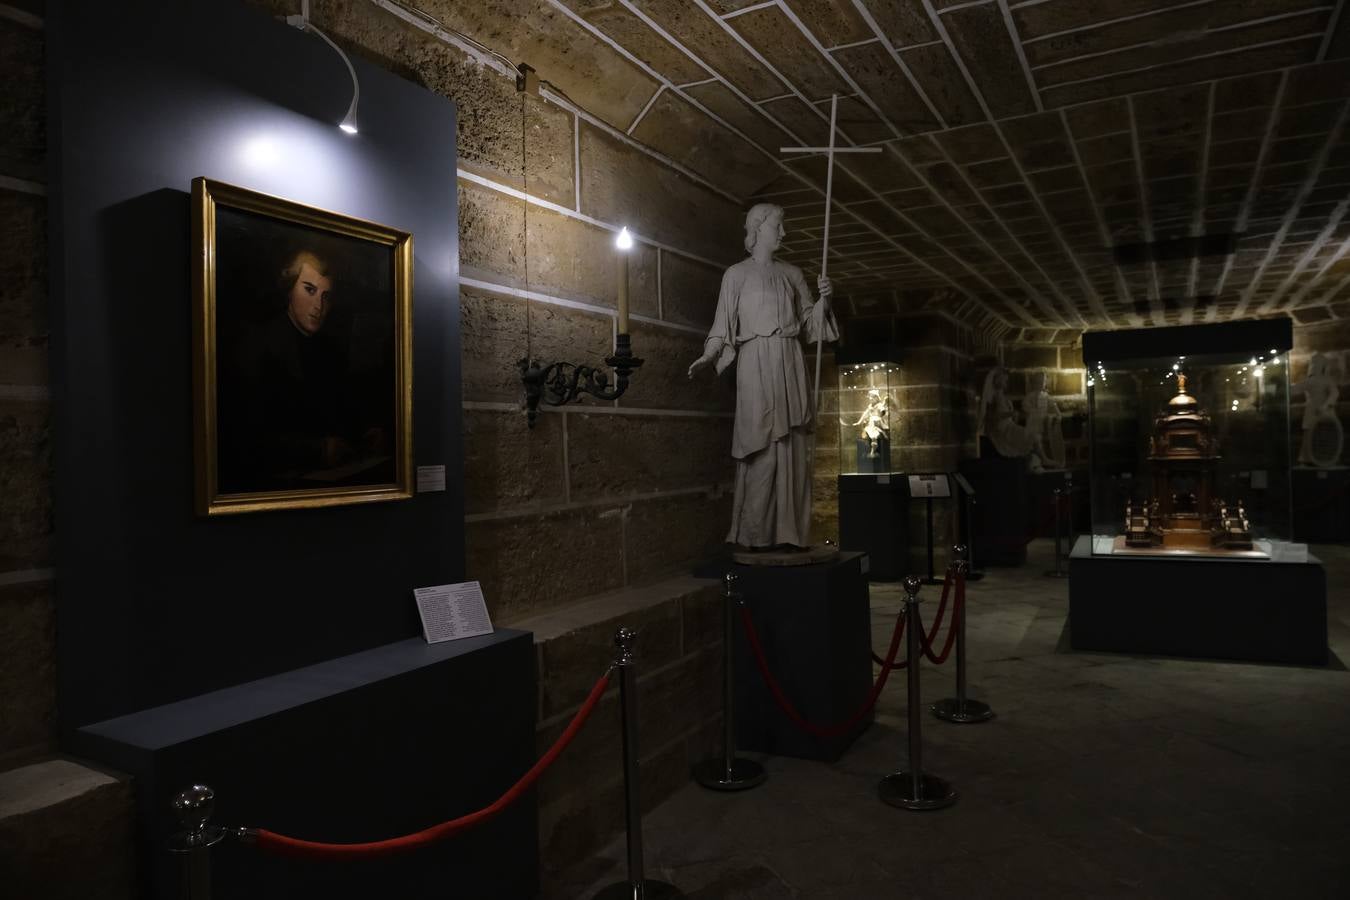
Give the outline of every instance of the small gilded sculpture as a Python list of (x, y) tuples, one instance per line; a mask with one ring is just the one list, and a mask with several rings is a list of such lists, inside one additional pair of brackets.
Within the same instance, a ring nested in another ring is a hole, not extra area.
[(879, 446), (883, 441), (888, 443), (890, 436), (889, 409), (889, 398), (876, 389), (870, 389), (868, 393), (868, 405), (856, 422), (851, 423), (853, 427), (862, 426), (861, 436), (868, 442), (867, 458), (873, 460), (880, 458)]
[(1291, 393), (1302, 393), (1306, 398), (1302, 427), (1303, 435), (1297, 462), (1303, 465), (1325, 468), (1337, 465), (1341, 459), (1344, 437), (1343, 429), (1336, 412), (1339, 389), (1336, 378), (1330, 373), (1327, 358), (1315, 352), (1310, 359), (1307, 379), (1291, 386)]

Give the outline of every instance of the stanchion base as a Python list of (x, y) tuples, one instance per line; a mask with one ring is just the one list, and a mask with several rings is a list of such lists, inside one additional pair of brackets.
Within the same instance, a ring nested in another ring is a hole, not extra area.
[(986, 722), (996, 715), (988, 705), (979, 701), (967, 699), (964, 703), (960, 703), (957, 698), (948, 698), (933, 704), (930, 708), (935, 717), (945, 721), (964, 724)]
[(766, 781), (767, 775), (762, 765), (752, 760), (740, 758), (734, 759), (729, 779), (724, 759), (719, 757), (698, 762), (692, 769), (692, 776), (697, 783), (703, 787), (712, 790), (730, 792), (745, 790), (756, 787)]
[(913, 797), (912, 778), (909, 772), (902, 771), (887, 776), (880, 781), (878, 788), (878, 794), (881, 800), (889, 805), (910, 810), (934, 810), (952, 805), (957, 799), (957, 793), (950, 783), (938, 777), (925, 774), (921, 776), (921, 789), (919, 798)]
[(1060, 578), (1067, 578), (1071, 575), (1068, 570), (1060, 569), (1055, 569), (1044, 572), (1045, 577)]
[(594, 900), (684, 900), (685, 895), (671, 884), (651, 879), (647, 879), (642, 882), (640, 887), (632, 882), (625, 881), (609, 885), (596, 894)]

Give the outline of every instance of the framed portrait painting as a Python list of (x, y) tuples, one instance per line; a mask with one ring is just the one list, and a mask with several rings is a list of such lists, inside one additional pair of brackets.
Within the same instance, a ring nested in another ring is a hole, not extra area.
[(193, 267), (194, 409), (197, 513), (206, 515), (404, 499), (412, 496), (412, 234), (201, 177), (192, 182), (193, 245), (198, 255)]

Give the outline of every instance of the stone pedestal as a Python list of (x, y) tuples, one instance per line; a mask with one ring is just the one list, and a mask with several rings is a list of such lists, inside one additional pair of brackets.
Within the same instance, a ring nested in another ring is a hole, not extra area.
[[(756, 627), (770, 668), (789, 700), (804, 718), (823, 727), (845, 720), (864, 704), (872, 686), (870, 603), (862, 553), (844, 552), (835, 562), (802, 567), (780, 568), (733, 566), (739, 586)], [(799, 729), (778, 707), (760, 674), (742, 628), (738, 627), (736, 653), (736, 718), (738, 747), (743, 750), (827, 761), (836, 761), (873, 720), (870, 714), (847, 733), (834, 738), (817, 738)]]
[(1092, 555), (1090, 534), (1078, 539), (1070, 558), (1069, 594), (1071, 646), (1078, 650), (1324, 665), (1327, 660), (1326, 574), (1319, 560), (1309, 555), (1306, 562), (1190, 556)]
[(1302, 542), (1335, 542), (1350, 541), (1350, 468), (1343, 467), (1327, 468), (1299, 468), (1292, 469), (1293, 515), (1293, 535), (1295, 540)]
[(840, 549), (866, 553), (870, 560), (868, 578), (879, 581), (894, 580), (905, 576), (907, 567), (908, 520), (907, 515), (908, 489), (905, 476), (898, 474), (867, 475), (858, 474), (838, 476)]

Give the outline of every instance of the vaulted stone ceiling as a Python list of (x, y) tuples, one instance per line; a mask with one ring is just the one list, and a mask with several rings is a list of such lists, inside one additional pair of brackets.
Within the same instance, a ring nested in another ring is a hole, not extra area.
[(1079, 328), (1204, 321), (1293, 310), (1299, 320), (1350, 316), (1350, 13), (1343, 0), (516, 0), (475, 5), (448, 4), (476, 37), (530, 63), (609, 121), (741, 200), (769, 199), (789, 209), (787, 257), (813, 270), (820, 263), (824, 159), (787, 157), (779, 147), (827, 141), (830, 95), (839, 94), (841, 144), (879, 144), (883, 154), (842, 159), (835, 176), (830, 272), (856, 313), (941, 303), (955, 312), (1010, 327)]

